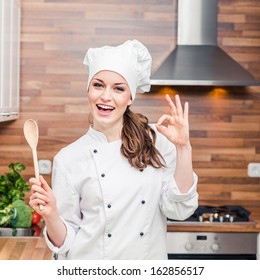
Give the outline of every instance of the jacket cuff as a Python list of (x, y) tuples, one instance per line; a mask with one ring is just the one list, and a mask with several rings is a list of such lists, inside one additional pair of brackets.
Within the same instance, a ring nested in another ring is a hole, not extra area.
[(168, 189), (168, 198), (173, 201), (176, 202), (182, 202), (188, 200), (193, 197), (197, 194), (197, 189), (198, 177), (193, 171), (193, 184), (187, 193), (181, 193), (178, 186), (177, 185), (175, 180), (173, 176), (173, 186)]
[(68, 225), (64, 220), (61, 216), (61, 218), (62, 220), (65, 226), (66, 226), (67, 232), (65, 240), (62, 246), (60, 247), (56, 247), (50, 240), (48, 236), (47, 229), (47, 228), (45, 225), (43, 232), (44, 237), (47, 245), (51, 251), (57, 254), (64, 254), (68, 252), (74, 239), (75, 234), (74, 230), (70, 227)]

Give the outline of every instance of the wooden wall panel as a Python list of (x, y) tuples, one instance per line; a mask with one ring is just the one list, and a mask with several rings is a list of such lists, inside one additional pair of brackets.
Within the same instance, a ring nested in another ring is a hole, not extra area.
[[(148, 47), (153, 57), (153, 71), (176, 46), (176, 0), (129, 0), (125, 1), (111, 0), (106, 1), (76, 0), (22, 0), (21, 55), (21, 118), (15, 121), (0, 123), (0, 173), (5, 173), (10, 162), (22, 161), (27, 167), (24, 177), (29, 178), (33, 173), (31, 152), (23, 136), (22, 128), (25, 119), (32, 118), (37, 120), (40, 130), (40, 138), (38, 147), (39, 159), (52, 159), (59, 150), (85, 133), (89, 125), (88, 118), (88, 108), (85, 95), (87, 76), (82, 62), (87, 48), (109, 44), (119, 44), (128, 39), (136, 38)], [(199, 176), (199, 184), (200, 202), (208, 204), (240, 204), (255, 207), (260, 204), (260, 180), (247, 177), (247, 166), (249, 162), (260, 162), (260, 87), (237, 88), (185, 87), (153, 87), (151, 93), (138, 96), (133, 106), (134, 110), (146, 114), (151, 122), (156, 122), (160, 115), (168, 112), (163, 96), (168, 93), (172, 96), (179, 91), (183, 101), (190, 101), (190, 132), (193, 149), (194, 168)], [(218, 44), (260, 80), (260, 5), (258, 0), (219, 0), (218, 31)], [(50, 183), (50, 175), (47, 179)]]
[(218, 42), (221, 47), (228, 52), (230, 56), (237, 60), (259, 80), (260, 80), (260, 69), (259, 65), (260, 57), (259, 59), (260, 51), (260, 2), (257, 0), (230, 0), (232, 1), (219, 0), (218, 3), (219, 11), (218, 20), (219, 26), (218, 33)]

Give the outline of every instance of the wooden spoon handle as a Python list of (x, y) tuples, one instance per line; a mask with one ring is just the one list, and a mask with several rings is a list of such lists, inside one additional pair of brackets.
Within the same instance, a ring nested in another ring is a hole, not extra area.
[[(35, 177), (38, 181), (39, 179), (39, 170), (38, 161), (37, 152), (36, 148), (34, 149), (32, 149), (33, 159), (34, 165)], [(39, 207), (40, 210), (43, 210), (43, 205), (40, 204)]]
[(38, 162), (37, 153), (36, 149), (32, 149), (33, 159), (34, 165), (35, 177), (38, 181), (39, 179), (39, 171)]

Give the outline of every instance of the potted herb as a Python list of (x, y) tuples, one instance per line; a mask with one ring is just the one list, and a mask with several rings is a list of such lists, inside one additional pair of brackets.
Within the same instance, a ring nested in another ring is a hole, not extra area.
[(19, 163), (11, 163), (9, 166), (10, 172), (0, 176), (0, 227), (8, 227), (13, 229), (12, 234), (16, 236), (17, 228), (28, 228), (31, 226), (32, 216), (32, 208), (27, 205), (24, 201), (25, 194), (30, 191), (29, 185), (26, 182), (21, 174), (25, 167), (23, 164), (18, 162)]

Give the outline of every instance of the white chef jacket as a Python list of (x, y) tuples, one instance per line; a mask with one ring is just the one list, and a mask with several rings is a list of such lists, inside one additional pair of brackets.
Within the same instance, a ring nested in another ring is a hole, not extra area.
[(108, 142), (106, 136), (90, 127), (87, 133), (75, 142), (64, 148), (54, 157), (53, 167), (52, 186), (57, 202), (57, 206), (67, 229), (67, 234), (63, 245), (59, 248), (54, 246), (48, 238), (46, 227), (44, 231), (45, 239), (50, 249), (62, 259), (156, 259), (167, 259), (166, 238), (167, 226), (166, 217), (182, 220), (190, 216), (198, 206), (197, 177), (194, 172), (194, 184), (187, 194), (181, 194), (174, 180), (174, 173), (176, 157), (176, 150), (174, 145), (164, 136), (156, 131), (157, 127), (153, 126), (157, 134), (156, 146), (166, 162), (167, 168), (157, 169), (149, 166), (142, 171), (130, 166), (129, 162), (120, 153), (121, 139), (113, 142)]

